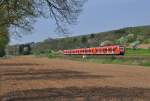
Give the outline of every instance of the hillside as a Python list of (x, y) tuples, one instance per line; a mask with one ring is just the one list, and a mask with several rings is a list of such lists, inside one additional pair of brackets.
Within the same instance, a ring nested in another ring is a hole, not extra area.
[(147, 48), (150, 44), (150, 26), (140, 26), (136, 27), (130, 27), (117, 30), (110, 31), (106, 32), (94, 33), (86, 35), (73, 37), (70, 37), (58, 39), (48, 39), (42, 42), (36, 43), (32, 46), (33, 53), (34, 52), (38, 52), (42, 53), (46, 52), (50, 50), (58, 50), (69, 49), (85, 47), (90, 47), (99, 46), (102, 42), (102, 44), (106, 42), (107, 43), (118, 44), (125, 45), (127, 47), (131, 47), (143, 45), (147, 45)]

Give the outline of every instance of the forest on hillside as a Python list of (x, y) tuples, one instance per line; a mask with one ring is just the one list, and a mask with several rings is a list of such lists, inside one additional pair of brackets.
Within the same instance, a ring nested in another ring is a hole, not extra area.
[(107, 44), (117, 44), (132, 48), (136, 48), (138, 45), (143, 44), (150, 44), (150, 26), (140, 26), (138, 27), (133, 27), (125, 28), (117, 30), (110, 31), (106, 32), (94, 33), (86, 35), (71, 37), (57, 39), (53, 39), (49, 38), (47, 39), (42, 42), (40, 42), (32, 44), (32, 49), (33, 53), (45, 53), (51, 51), (49, 50), (54, 50), (56, 51), (66, 49), (84, 48), (85, 47), (94, 47)]

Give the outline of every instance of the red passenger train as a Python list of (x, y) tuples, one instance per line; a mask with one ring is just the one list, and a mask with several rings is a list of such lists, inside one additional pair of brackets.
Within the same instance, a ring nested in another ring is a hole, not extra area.
[(109, 46), (103, 46), (99, 47), (87, 48), (74, 49), (70, 50), (64, 50), (64, 55), (124, 55), (125, 53), (125, 48), (123, 46), (117, 45), (111, 45)]

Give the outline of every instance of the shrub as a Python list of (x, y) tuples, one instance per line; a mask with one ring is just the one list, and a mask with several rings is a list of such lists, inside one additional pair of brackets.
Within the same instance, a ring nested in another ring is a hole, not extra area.
[(91, 33), (90, 38), (95, 38), (95, 36), (96, 35), (92, 34)]
[(5, 49), (4, 48), (0, 48), (0, 57), (3, 57), (5, 54)]
[(146, 39), (143, 41), (143, 43), (148, 44), (150, 43), (150, 38)]
[(124, 29), (119, 29), (121, 30), (116, 30), (115, 33), (126, 33), (126, 30)]
[(87, 37), (86, 36), (82, 36), (81, 41), (82, 43), (86, 43), (87, 41)]
[(124, 36), (122, 37), (116, 41), (117, 44), (124, 45), (126, 44), (128, 40), (127, 37)]
[(137, 40), (142, 41), (146, 38), (145, 37), (144, 35), (137, 35)]
[(135, 42), (131, 43), (132, 48), (134, 49), (138, 48), (137, 47), (140, 43), (140, 41), (133, 41)]
[(57, 55), (57, 53), (52, 50), (49, 50), (48, 54), (48, 58), (55, 58)]
[(128, 42), (132, 42), (135, 41), (135, 37), (134, 34), (128, 34), (127, 38)]

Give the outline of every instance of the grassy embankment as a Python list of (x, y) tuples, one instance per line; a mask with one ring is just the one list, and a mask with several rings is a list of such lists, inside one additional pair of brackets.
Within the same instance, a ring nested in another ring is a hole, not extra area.
[(89, 62), (93, 62), (107, 64), (117, 64), (132, 65), (137, 65), (146, 66), (150, 66), (150, 49), (135, 49), (137, 50), (131, 49), (126, 49), (126, 54), (123, 56), (119, 57), (115, 57), (109, 56), (105, 58), (106, 57), (102, 57), (101, 59), (101, 56), (95, 57), (97, 58), (93, 57), (95, 58), (91, 57), (87, 58), (85, 61)]
[(92, 62), (106, 64), (116, 64), (131, 65), (137, 65), (146, 66), (150, 66), (150, 49), (135, 49), (137, 50), (131, 49), (126, 49), (126, 54), (123, 56), (100, 56), (102, 55), (98, 56), (87, 56), (87, 58), (83, 60), (82, 57), (83, 56), (65, 56), (61, 53), (58, 53), (53, 51), (48, 54), (48, 57), (51, 58), (64, 58), (74, 60), (86, 62)]

